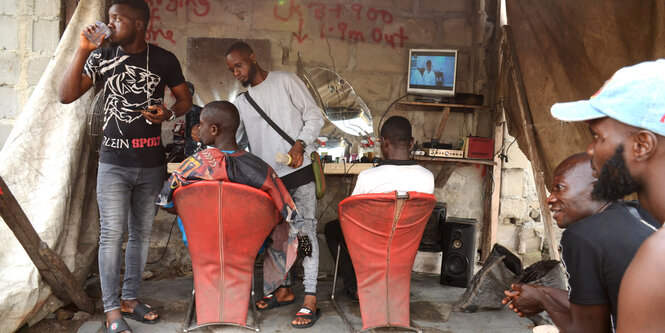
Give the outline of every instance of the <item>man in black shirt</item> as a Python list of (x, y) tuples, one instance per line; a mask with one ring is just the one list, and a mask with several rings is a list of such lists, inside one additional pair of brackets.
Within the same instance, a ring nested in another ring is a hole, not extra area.
[(656, 221), (644, 210), (634, 202), (597, 200), (591, 198), (591, 191), (596, 180), (593, 176), (589, 157), (584, 152), (567, 158), (554, 170), (552, 193), (548, 198), (548, 202), (559, 227), (565, 228), (561, 241), (563, 261), (569, 278), (569, 291), (536, 285), (524, 284), (514, 284), (503, 300), (504, 304), (511, 302), (509, 307), (523, 316), (530, 316), (545, 310), (561, 332), (607, 332), (616, 326), (617, 309), (619, 288), (622, 276), (642, 242), (656, 230)]
[[(145, 37), (151, 10), (143, 0), (114, 0), (109, 12), (110, 48), (100, 48), (86, 38), (85, 33), (94, 34), (98, 27), (92, 25), (84, 28), (80, 35), (80, 43), (72, 62), (62, 78), (59, 89), (59, 98), (62, 103), (70, 103), (78, 99), (98, 81), (102, 81), (105, 112), (97, 182), (97, 196), (100, 212), (100, 234), (99, 265), (104, 307), (108, 325), (107, 331), (114, 332), (129, 331), (129, 327), (120, 315), (128, 316), (140, 321), (152, 323), (158, 319), (157, 311), (137, 301), (138, 291), (147, 257), (151, 230), (157, 208), (154, 204), (163, 183), (165, 172), (165, 154), (161, 139), (161, 123), (186, 113), (193, 102), (177, 59), (172, 53), (154, 45), (146, 44)], [(125, 258), (125, 272), (121, 301), (117, 300), (124, 229), (126, 224), (129, 234)], [(177, 100), (170, 110), (164, 104), (164, 87), (169, 87)]]

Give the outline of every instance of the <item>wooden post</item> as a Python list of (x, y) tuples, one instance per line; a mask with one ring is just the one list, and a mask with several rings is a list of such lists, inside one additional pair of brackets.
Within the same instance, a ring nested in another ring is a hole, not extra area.
[(456, 168), (458, 164), (459, 163), (451, 162), (443, 162), (443, 164), (436, 178), (435, 179), (435, 187), (440, 188), (444, 187), (449, 179)]
[(435, 139), (440, 140), (448, 118), (450, 114), (451, 109), (450, 106), (445, 106), (443, 109), (442, 117), (437, 131)]
[(46, 243), (42, 241), (8, 187), (0, 176), (0, 216), (10, 228), (29, 256), (46, 282), (51, 286), (54, 294), (62, 300), (71, 301), (80, 309), (91, 314), (94, 313), (94, 306), (84, 291), (82, 286), (74, 277), (60, 257), (50, 249)]
[(534, 127), (525, 92), (512, 34), (509, 26), (503, 26), (502, 29), (504, 40), (507, 44), (507, 57), (510, 67), (510, 78), (516, 93), (516, 97), (520, 119), (519, 122), (520, 127), (526, 141), (526, 146), (532, 167), (533, 173), (542, 214), (547, 243), (549, 247), (550, 259), (560, 260), (558, 245), (556, 241), (551, 214), (547, 201), (547, 196), (543, 171), (544, 161), (538, 149), (534, 131)]
[[(494, 133), (495, 150), (493, 171), (491, 175), (491, 184), (486, 184), (484, 196), (485, 197), (483, 220), (484, 219), (481, 248), (481, 260), (485, 261), (489, 255), (493, 246), (497, 241), (497, 237), (500, 203), (502, 175), (502, 157), (497, 153), (501, 150), (504, 137), (504, 125), (502, 108), (499, 105), (500, 111), (498, 111), (499, 117), (498, 122), (495, 122)], [(489, 181), (489, 174), (486, 179)], [(492, 166), (487, 167), (492, 169)]]

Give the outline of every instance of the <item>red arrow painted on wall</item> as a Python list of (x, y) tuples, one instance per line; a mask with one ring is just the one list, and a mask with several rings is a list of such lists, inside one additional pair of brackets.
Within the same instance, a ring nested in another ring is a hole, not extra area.
[(302, 43), (308, 36), (308, 34), (302, 34), (302, 31), (304, 19), (300, 17), (299, 22), (299, 30), (297, 35), (294, 31), (293, 36), (297, 39), (299, 43)]

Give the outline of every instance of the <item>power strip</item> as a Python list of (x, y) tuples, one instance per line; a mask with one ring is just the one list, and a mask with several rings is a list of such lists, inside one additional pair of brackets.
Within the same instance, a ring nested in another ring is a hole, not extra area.
[(428, 156), (435, 157), (456, 158), (460, 158), (460, 159), (464, 158), (464, 152), (463, 150), (459, 150), (441, 149), (430, 148), (426, 151)]

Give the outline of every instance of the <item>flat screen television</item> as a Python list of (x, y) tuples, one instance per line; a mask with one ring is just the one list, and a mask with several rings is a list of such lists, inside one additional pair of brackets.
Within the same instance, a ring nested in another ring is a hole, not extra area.
[(414, 95), (450, 97), (455, 96), (457, 56), (457, 50), (449, 49), (411, 49), (409, 53), (409, 65), (407, 85), (407, 93)]

